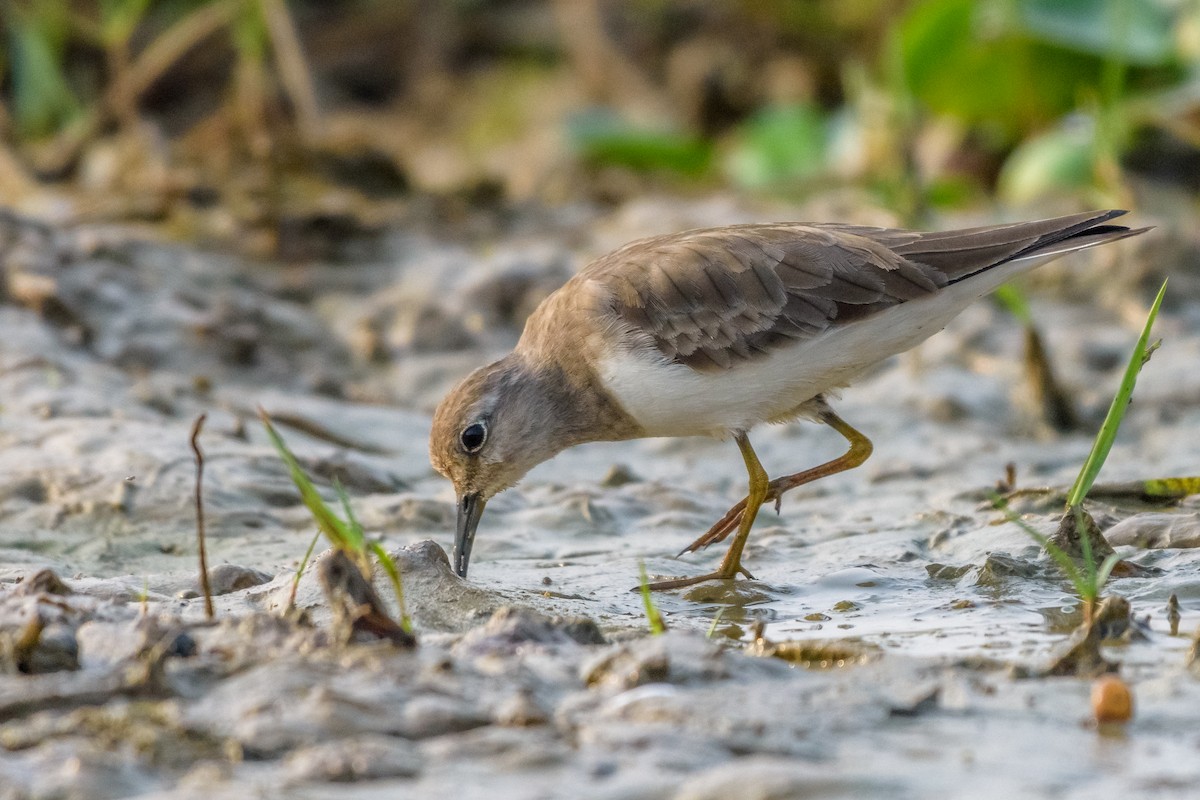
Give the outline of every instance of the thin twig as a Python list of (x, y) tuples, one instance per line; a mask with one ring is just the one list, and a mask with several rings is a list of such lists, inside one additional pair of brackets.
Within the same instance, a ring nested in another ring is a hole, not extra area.
[(297, 128), (303, 141), (309, 145), (314, 144), (320, 132), (320, 112), (311, 74), (300, 41), (293, 18), (283, 0), (259, 0), (265, 20), (281, 82), (292, 104), (296, 117)]
[(51, 151), (52, 155), (45, 158), (52, 171), (64, 170), (78, 159), (84, 146), (98, 135), (110, 119), (120, 119), (120, 109), (136, 109), (141, 96), (189, 51), (228, 25), (239, 9), (241, 0), (223, 0), (201, 6), (162, 32), (119, 73), (115, 75), (100, 99), (88, 107), (78, 120), (59, 134)]
[(205, 534), (205, 526), (202, 493), (202, 481), (204, 462), (204, 457), (199, 445), (198, 438), (206, 418), (206, 413), (201, 413), (192, 425), (190, 440), (191, 447), (195, 454), (196, 466), (195, 493), (195, 501), (199, 550), (200, 580), (205, 602), (206, 617), (211, 620), (215, 617), (207, 565)]
[(295, 607), (296, 599), (300, 582), (310, 560), (312, 553), (321, 534), (322, 533), (318, 530), (310, 542), (303, 556), (298, 569), (294, 577), (285, 610), (285, 614), (290, 613)]
[(235, 16), (240, 6), (236, 0), (226, 0), (222, 2), (205, 4), (181, 19), (155, 38), (132, 62), (119, 81), (113, 84), (105, 95), (110, 108), (119, 108), (124, 104), (135, 104), (142, 94), (155, 83), (190, 50), (228, 25)]

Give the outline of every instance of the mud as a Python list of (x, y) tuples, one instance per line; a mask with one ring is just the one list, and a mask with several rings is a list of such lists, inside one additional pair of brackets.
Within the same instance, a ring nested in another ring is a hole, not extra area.
[[(111, 229), (58, 229), (2, 217), (0, 326), (0, 798), (487, 797), (719, 798), (726, 797), (1186, 796), (1200, 778), (1200, 691), (1190, 633), (1200, 627), (1200, 579), (1195, 498), (1168, 507), (1096, 501), (1089, 510), (1123, 559), (1159, 573), (1110, 581), (1145, 629), (1144, 638), (1097, 646), (1134, 690), (1135, 717), (1116, 731), (1094, 727), (1087, 678), (1044, 676), (1082, 616), (1069, 586), (1029, 537), (986, 500), (1014, 463), (1016, 487), (1068, 487), (1087, 453), (1141, 322), (1136, 241), (1048, 267), (1032, 305), (1052, 361), (1084, 427), (1073, 434), (1049, 433), (1021, 377), (1022, 328), (995, 306), (981, 302), (916, 351), (883, 365), (834, 404), (876, 443), (866, 466), (787, 495), (780, 515), (763, 512), (745, 554), (756, 581), (705, 585), (655, 597), (669, 632), (651, 638), (636, 587), (641, 561), (653, 578), (706, 572), (722, 553), (672, 557), (740, 498), (745, 477), (733, 444), (704, 440), (658, 440), (576, 447), (491, 502), (478, 533), (469, 584), (451, 574), (444, 552), (453, 538), (453, 496), (425, 456), (431, 409), (454, 380), (515, 343), (524, 314), (588, 258), (638, 236), (699, 225), (826, 216), (813, 208), (749, 208), (721, 198), (699, 202), (645, 201), (607, 212), (576, 208), (499, 224), (485, 240), (397, 228), (362, 245), (355, 263), (252, 264)], [(299, 582), (296, 613), (283, 615), (313, 524), (255, 418), (259, 404), (271, 413), (300, 460), (332, 500), (334, 476), (349, 490), (359, 520), (395, 554), (419, 645), (342, 641), (314, 567)], [(1200, 423), (1200, 305), (1183, 296), (1169, 301), (1155, 331), (1165, 342), (1146, 369), (1102, 480), (1116, 482), (1197, 473), (1193, 435)], [(837, 434), (802, 425), (758, 430), (753, 440), (769, 473), (789, 472), (839, 454)], [(205, 621), (197, 583), (189, 428), (204, 411), (205, 503), (217, 620)], [(1062, 506), (1034, 494), (1011, 503), (1043, 535), (1054, 533)], [(1166, 607), (1177, 595), (1182, 636), (1169, 635)]]

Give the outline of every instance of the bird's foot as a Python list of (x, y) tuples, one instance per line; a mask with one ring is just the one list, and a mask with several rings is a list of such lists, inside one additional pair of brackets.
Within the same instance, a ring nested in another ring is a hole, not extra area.
[[(755, 580), (754, 576), (742, 566), (738, 565), (731, 570), (721, 568), (711, 573), (690, 577), (673, 579), (650, 583), (646, 587), (651, 591), (660, 591), (683, 588), (705, 582), (717, 580), (734, 580), (738, 574), (743, 574), (748, 580)], [(632, 589), (633, 592), (641, 592), (641, 586)]]
[[(736, 504), (704, 534), (677, 554), (679, 556), (705, 548), (712, 544), (722, 541), (739, 528), (743, 516), (746, 510), (746, 505), (748, 498), (744, 498)], [(774, 500), (778, 511), (782, 496), (782, 492), (777, 481), (772, 481), (768, 486), (768, 492), (762, 503)]]

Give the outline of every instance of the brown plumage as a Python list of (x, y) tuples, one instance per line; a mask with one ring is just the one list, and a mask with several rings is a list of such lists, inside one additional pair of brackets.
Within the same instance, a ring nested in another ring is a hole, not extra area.
[[(706, 576), (654, 584), (653, 588), (670, 588), (744, 573), (739, 557), (759, 505), (802, 483), (860, 464), (870, 454), (870, 442), (831, 411), (822, 393), (847, 384), (868, 367), (931, 336), (975, 299), (1014, 276), (1065, 253), (1143, 232), (1105, 223), (1124, 211), (1100, 211), (1046, 220), (935, 233), (831, 224), (763, 224), (690, 231), (633, 242), (593, 262), (537, 307), (513, 353), (469, 376), (444, 399), (435, 414), (430, 449), (433, 465), (453, 481), (460, 501), (454, 567), (465, 577), (475, 529), (487, 499), (566, 447), (589, 441), (700, 434), (734, 437), (751, 477), (749, 495), (688, 549), (699, 548), (739, 531), (719, 570)], [(755, 424), (807, 416), (830, 425), (846, 437), (851, 447), (841, 459), (769, 482), (745, 434)]]
[(976, 273), (1080, 235), (1110, 239), (1133, 234), (1122, 226), (1096, 226), (1124, 212), (1107, 211), (1051, 220), (932, 233), (832, 224), (755, 224), (677, 233), (633, 242), (590, 264), (573, 282), (598, 282), (612, 291), (615, 313), (633, 329), (650, 334), (663, 356), (698, 370), (725, 369), (792, 343), (813, 338), (835, 325), (859, 320), (898, 303), (928, 295)]

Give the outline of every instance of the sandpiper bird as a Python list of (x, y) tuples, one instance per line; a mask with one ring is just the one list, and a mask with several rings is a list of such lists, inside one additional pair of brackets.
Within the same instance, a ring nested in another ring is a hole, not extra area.
[[(652, 589), (678, 588), (713, 579), (752, 578), (740, 559), (759, 507), (799, 485), (860, 465), (872, 451), (871, 442), (831, 410), (824, 393), (845, 386), (875, 363), (910, 348), (940, 330), (968, 305), (1013, 277), (1061, 255), (1144, 232), (1106, 223), (1125, 211), (1108, 210), (1030, 222), (930, 233), (839, 224), (754, 224), (688, 231), (633, 242), (591, 263), (536, 307), (513, 353), (468, 375), (440, 404), (434, 416), (430, 447), (432, 465), (453, 482), (458, 500), (453, 568), (465, 578), (476, 530), (487, 500), (563, 449), (585, 442), (700, 435), (734, 439), (749, 474), (749, 494), (683, 552), (689, 552), (735, 535), (722, 563), (712, 573), (651, 584)], [(822, 421), (850, 443), (845, 455), (801, 472), (770, 480), (749, 442), (748, 431), (760, 422), (779, 423), (799, 418)]]

